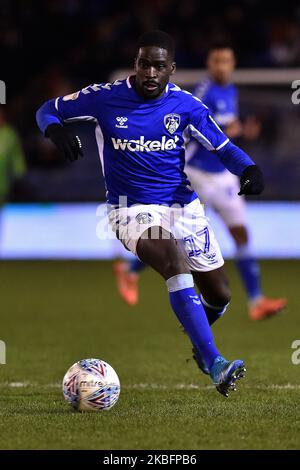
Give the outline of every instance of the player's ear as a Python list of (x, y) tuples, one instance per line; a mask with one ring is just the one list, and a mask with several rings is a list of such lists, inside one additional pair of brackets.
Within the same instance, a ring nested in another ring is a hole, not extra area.
[(176, 64), (174, 61), (171, 66), (171, 74), (169, 75), (173, 75), (176, 71)]

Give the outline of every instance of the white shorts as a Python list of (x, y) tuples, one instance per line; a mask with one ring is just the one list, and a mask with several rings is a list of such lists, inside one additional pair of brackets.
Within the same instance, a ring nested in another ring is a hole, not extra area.
[(184, 207), (176, 206), (168, 207), (168, 206), (152, 204), (148, 205), (135, 205), (130, 207), (118, 208), (110, 211), (108, 216), (111, 227), (125, 247), (136, 255), (136, 249), (138, 240), (147, 229), (157, 226), (163, 227), (169, 233), (170, 233), (178, 240), (188, 266), (192, 271), (208, 271), (216, 269), (222, 266), (224, 262), (218, 243), (205, 215), (203, 207), (200, 203), (199, 199), (196, 199)]
[(246, 206), (244, 197), (238, 195), (240, 188), (239, 178), (226, 170), (219, 173), (212, 173), (203, 171), (187, 165), (185, 171), (192, 186), (203, 204), (212, 207), (220, 216), (228, 227), (241, 226), (246, 226)]

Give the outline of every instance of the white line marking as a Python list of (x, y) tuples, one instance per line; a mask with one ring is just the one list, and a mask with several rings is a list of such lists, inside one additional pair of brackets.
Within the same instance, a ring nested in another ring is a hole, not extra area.
[[(121, 385), (121, 389), (134, 390), (201, 390), (203, 391), (214, 388), (214, 385), (209, 385), (187, 384), (181, 383), (173, 385), (149, 383), (139, 383), (135, 384), (127, 384)], [(0, 384), (0, 388), (25, 388), (30, 387), (44, 389), (52, 388), (57, 389), (62, 387), (62, 385), (58, 383), (40, 384), (32, 382), (4, 382)], [(252, 385), (243, 384), (243, 388), (246, 388), (256, 390), (300, 390), (300, 384), (294, 384), (289, 383), (285, 384), (275, 384), (263, 385), (265, 384), (256, 385), (250, 386)]]

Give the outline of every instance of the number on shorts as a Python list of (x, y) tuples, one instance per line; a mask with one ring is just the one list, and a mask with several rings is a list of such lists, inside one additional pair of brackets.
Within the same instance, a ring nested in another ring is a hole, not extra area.
[(204, 248), (203, 250), (198, 248), (197, 247), (194, 236), (193, 235), (189, 235), (183, 239), (186, 245), (187, 243), (188, 245), (189, 250), (188, 255), (190, 257), (194, 257), (198, 256), (202, 253), (208, 253), (210, 248), (210, 240), (209, 231), (208, 227), (205, 227), (205, 228), (197, 232), (196, 231), (196, 236), (199, 237), (204, 234)]

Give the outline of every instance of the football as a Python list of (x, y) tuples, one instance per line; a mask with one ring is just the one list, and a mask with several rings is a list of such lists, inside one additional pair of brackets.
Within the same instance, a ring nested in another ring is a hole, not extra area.
[(115, 405), (119, 398), (120, 392), (120, 382), (118, 376), (113, 368), (107, 363), (99, 359), (84, 359), (77, 362), (70, 367), (63, 378), (63, 392), (65, 400), (69, 403), (72, 408), (78, 411), (96, 411), (109, 410)]

